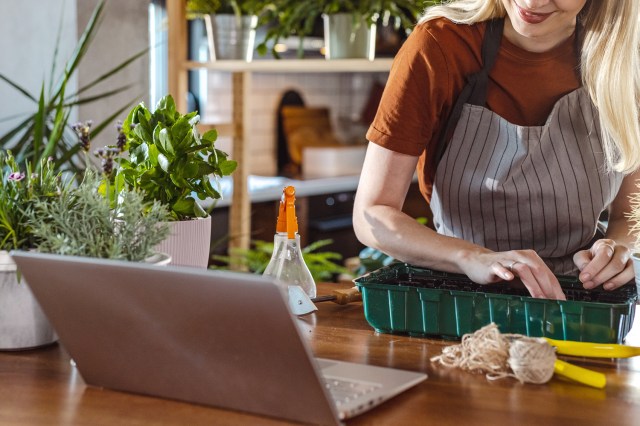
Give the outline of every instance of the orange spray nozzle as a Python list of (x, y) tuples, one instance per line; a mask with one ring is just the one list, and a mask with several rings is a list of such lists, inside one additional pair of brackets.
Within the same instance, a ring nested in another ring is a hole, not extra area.
[(279, 212), (276, 227), (276, 232), (287, 232), (289, 240), (295, 238), (295, 233), (298, 232), (298, 227), (297, 218), (295, 212), (295, 188), (292, 186), (288, 186), (283, 189), (283, 192), (279, 207)]

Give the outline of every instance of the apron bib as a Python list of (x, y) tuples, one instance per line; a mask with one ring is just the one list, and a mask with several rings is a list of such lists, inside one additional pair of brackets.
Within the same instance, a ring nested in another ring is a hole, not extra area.
[(544, 126), (518, 126), (485, 108), (488, 74), (493, 65), (500, 44), (503, 20), (495, 20), (488, 24), (483, 45), (483, 70), (471, 77), (457, 102), (449, 124), (456, 123), (453, 135), (441, 153), (435, 176), (431, 204), (435, 229), (441, 234), (463, 239), (495, 251), (534, 249), (556, 275), (576, 274), (577, 270), (572, 259), (575, 252), (586, 247), (594, 237), (600, 215), (614, 199), (621, 185), (624, 174), (606, 171), (597, 112), (584, 88), (577, 89), (557, 101)]

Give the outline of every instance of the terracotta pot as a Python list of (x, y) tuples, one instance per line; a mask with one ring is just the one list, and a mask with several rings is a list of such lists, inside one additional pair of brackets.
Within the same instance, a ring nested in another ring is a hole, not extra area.
[(165, 253), (171, 256), (171, 260), (170, 265), (195, 267), (200, 268), (207, 268), (209, 260), (211, 235), (211, 217), (182, 221), (169, 222), (170, 228), (170, 236), (156, 247), (157, 252)]
[(31, 349), (51, 344), (57, 340), (57, 336), (52, 326), (32, 294), (24, 278), (18, 279), (16, 266), (7, 251), (0, 251), (0, 350), (22, 350)]

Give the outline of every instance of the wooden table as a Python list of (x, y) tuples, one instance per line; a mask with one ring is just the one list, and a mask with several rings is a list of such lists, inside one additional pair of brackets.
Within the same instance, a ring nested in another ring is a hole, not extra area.
[[(606, 360), (571, 358), (573, 363), (605, 373), (607, 377), (607, 387), (602, 391), (555, 378), (545, 385), (521, 384), (511, 379), (489, 382), (483, 376), (442, 367), (429, 361), (432, 356), (440, 354), (443, 347), (453, 343), (443, 340), (379, 334), (372, 330), (364, 318), (361, 303), (342, 306), (326, 302), (319, 304), (319, 312), (304, 318), (303, 328), (317, 356), (427, 372), (428, 380), (365, 414), (348, 421), (348, 425), (503, 425), (640, 425), (640, 359)], [(0, 352), (0, 425), (271, 425), (284, 423), (276, 420), (213, 408), (95, 388), (86, 386), (70, 363), (68, 354), (57, 345), (38, 350), (21, 352)], [(638, 314), (634, 326), (627, 340), (629, 344), (640, 345), (640, 322)], [(320, 284), (319, 294), (327, 293), (333, 284)]]

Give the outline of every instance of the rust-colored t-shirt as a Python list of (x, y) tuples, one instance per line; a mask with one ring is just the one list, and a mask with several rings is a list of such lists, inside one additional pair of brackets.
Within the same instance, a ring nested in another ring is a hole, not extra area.
[[(458, 95), (464, 86), (465, 77), (482, 69), (481, 46), (486, 26), (485, 22), (472, 25), (459, 25), (440, 17), (417, 26), (406, 41), (395, 58), (376, 116), (367, 133), (368, 140), (394, 151), (420, 157), (417, 169), (421, 191), (426, 199), (430, 199), (432, 183), (435, 173), (435, 167), (432, 161), (438, 138)], [(503, 37), (496, 62), (490, 73), (486, 107), (516, 125), (532, 126), (543, 125), (558, 99), (581, 86), (577, 70), (578, 59), (573, 36), (548, 52), (535, 53), (524, 50), (511, 43)]]

